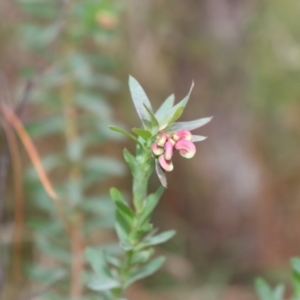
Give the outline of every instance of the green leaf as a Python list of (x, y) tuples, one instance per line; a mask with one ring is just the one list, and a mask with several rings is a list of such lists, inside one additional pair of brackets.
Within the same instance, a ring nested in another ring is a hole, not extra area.
[(27, 46), (31, 47), (35, 50), (41, 50), (48, 46), (56, 37), (58, 32), (58, 28), (57, 24), (53, 24), (48, 26), (41, 26), (41, 24), (22, 24), (21, 31), (22, 40)]
[(158, 160), (156, 158), (155, 163), (156, 172), (160, 181), (163, 186), (163, 187), (167, 188), (167, 181), (165, 173), (159, 164)]
[(140, 143), (136, 137), (122, 129), (115, 126), (112, 126), (110, 125), (108, 126), (110, 130), (121, 133), (130, 138), (137, 143)]
[(156, 135), (158, 132), (159, 128), (159, 124), (157, 120), (154, 115), (144, 103), (144, 106), (146, 110), (150, 117), (151, 123), (151, 131), (153, 135)]
[(90, 113), (91, 113), (101, 118), (101, 120), (110, 118), (112, 114), (112, 111), (110, 107), (99, 95), (90, 93), (79, 93), (77, 92), (75, 96), (75, 102), (79, 107), (84, 109)]
[(61, 245), (57, 245), (57, 243), (55, 243), (43, 234), (44, 235), (38, 234), (36, 240), (36, 244), (39, 250), (43, 252), (51, 257), (58, 259), (60, 262), (69, 263), (70, 263), (70, 255), (68, 251), (63, 247)]
[(104, 229), (110, 229), (114, 228), (115, 224), (115, 217), (114, 219), (115, 212), (115, 208), (114, 210), (114, 214), (112, 215), (102, 215), (101, 217), (95, 218), (96, 217), (86, 219), (86, 220), (83, 225), (83, 230), (85, 234), (85, 235), (89, 236), (91, 234), (95, 232), (99, 232), (99, 230)]
[(175, 98), (174, 94), (172, 94), (166, 99), (160, 107), (155, 114), (155, 118), (156, 117), (158, 121), (162, 121), (163, 116), (167, 114), (172, 108), (174, 104)]
[(89, 284), (88, 282), (88, 287), (92, 290), (97, 291), (101, 291), (110, 290), (116, 288), (120, 286), (120, 284), (116, 279), (110, 278), (93, 278), (91, 282)]
[(111, 278), (111, 276), (112, 276), (104, 258), (103, 252), (90, 247), (89, 247), (85, 249), (85, 255), (88, 262), (92, 268), (94, 272), (98, 277), (105, 278)]
[(147, 130), (137, 128), (133, 128), (132, 131), (141, 137), (145, 140), (147, 140), (151, 138), (152, 136), (151, 132)]
[(176, 122), (169, 126), (168, 130), (173, 131), (177, 131), (183, 129), (188, 130), (192, 130), (196, 129), (205, 125), (211, 121), (212, 117), (206, 117), (208, 118), (203, 118), (191, 121), (183, 122)]
[(111, 197), (115, 203), (117, 208), (117, 212), (118, 212), (121, 214), (123, 214), (123, 217), (126, 218), (128, 224), (132, 225), (135, 215), (134, 213), (127, 204), (124, 198), (120, 192), (115, 188), (111, 188), (110, 191)]
[(34, 280), (40, 282), (47, 282), (45, 283), (55, 282), (64, 278), (67, 274), (66, 270), (65, 270), (61, 268), (48, 268), (38, 265), (31, 265), (28, 267), (26, 267), (26, 274)]
[(197, 142), (205, 140), (207, 137), (198, 135), (192, 135), (192, 140), (190, 141), (195, 142)]
[(116, 218), (115, 227), (119, 240), (124, 243), (128, 243), (129, 238), (131, 231), (131, 227), (132, 223), (130, 219), (124, 213), (117, 209), (116, 212)]
[(295, 257), (291, 259), (290, 262), (292, 266), (293, 274), (293, 280), (294, 294), (297, 298), (298, 297), (300, 296), (300, 259), (296, 257)]
[(141, 86), (136, 79), (131, 76), (129, 76), (129, 86), (131, 94), (131, 96), (137, 112), (145, 128), (148, 128), (149, 124), (150, 122), (151, 124), (151, 119), (144, 106), (144, 103), (152, 112), (152, 107), (150, 102), (145, 92)]
[(151, 257), (154, 253), (155, 252), (154, 248), (149, 248), (149, 249), (141, 251), (135, 252), (133, 257), (131, 261), (132, 265), (135, 264), (143, 264), (147, 262)]
[[(164, 129), (165, 128), (172, 123), (172, 119), (174, 123), (174, 121), (180, 117), (189, 99), (191, 93), (194, 86), (194, 82), (192, 82), (192, 84), (188, 94), (177, 104), (168, 112), (163, 116), (161, 123), (160, 129)], [(180, 109), (178, 108), (182, 108), (182, 110)]]
[(296, 257), (292, 257), (290, 261), (293, 271), (299, 274), (300, 274), (300, 258)]
[(136, 171), (139, 171), (139, 168), (140, 166), (138, 162), (132, 154), (126, 149), (124, 149), (123, 152), (124, 158), (125, 160), (129, 165), (131, 169), (132, 174), (134, 175)]
[(272, 291), (268, 284), (267, 285), (266, 281), (261, 278), (257, 278), (255, 282), (255, 287), (258, 294), (261, 300), (276, 300), (273, 295)]
[(173, 123), (178, 119), (179, 119), (182, 114), (184, 110), (184, 108), (183, 107), (179, 107), (174, 113), (172, 117), (168, 122), (168, 125)]
[(36, 138), (48, 135), (52, 135), (61, 134), (63, 133), (64, 124), (62, 119), (61, 116), (54, 116), (56, 117), (45, 118), (44, 117), (42, 122), (40, 122), (30, 123), (26, 125), (26, 129), (27, 129), (29, 134), (34, 137)]
[(79, 204), (78, 209), (82, 210), (85, 213), (90, 213), (102, 215), (109, 216), (113, 216), (114, 214), (115, 209), (114, 204), (111, 200), (111, 199), (108, 195), (104, 195), (106, 196), (85, 197), (84, 201), (83, 201)]
[(283, 284), (278, 284), (275, 288), (273, 293), (274, 297), (275, 300), (284, 300), (285, 288)]
[(124, 164), (122, 163), (118, 160), (110, 157), (102, 156), (88, 156), (90, 157), (84, 159), (82, 163), (84, 168), (89, 171), (96, 170), (98, 174), (99, 173), (102, 173), (114, 175), (123, 175), (125, 172)]
[(149, 195), (146, 200), (145, 203), (145, 205), (141, 214), (139, 217), (139, 222), (140, 226), (143, 226), (145, 222), (149, 219), (154, 209), (157, 205), (165, 189), (161, 186), (160, 186), (155, 193)]
[(155, 236), (149, 237), (151, 238), (146, 238), (142, 243), (144, 247), (152, 246), (160, 244), (165, 242), (172, 238), (175, 234), (176, 232), (175, 230), (171, 230), (159, 234)]
[(124, 197), (120, 191), (116, 188), (115, 189), (114, 187), (110, 189), (110, 195), (114, 202), (118, 202), (127, 203)]
[(126, 285), (127, 287), (136, 281), (149, 276), (153, 274), (163, 265), (165, 261), (165, 257), (159, 257), (153, 260), (149, 263), (138, 270), (131, 273), (129, 279), (126, 283)]
[(22, 0), (24, 1), (18, 1), (21, 7), (26, 13), (30, 14), (39, 18), (43, 17), (44, 18), (55, 18), (59, 12), (59, 10), (55, 2), (33, 1), (26, 1)]
[(118, 211), (127, 217), (131, 222), (132, 223), (135, 217), (135, 215), (133, 211), (132, 212), (131, 208), (126, 205), (122, 202), (117, 201), (116, 204)]

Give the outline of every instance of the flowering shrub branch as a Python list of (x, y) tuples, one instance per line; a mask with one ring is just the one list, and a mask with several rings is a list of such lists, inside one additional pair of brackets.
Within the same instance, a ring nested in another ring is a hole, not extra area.
[[(155, 114), (150, 102), (142, 87), (134, 78), (130, 76), (129, 81), (130, 91), (134, 105), (144, 128), (136, 128), (132, 130), (136, 136), (117, 127), (110, 126), (111, 130), (119, 132), (134, 140), (137, 145), (136, 157), (124, 149), (124, 157), (130, 168), (133, 178), (133, 208), (123, 196), (120, 191), (113, 187), (109, 192), (116, 206), (116, 214), (115, 227), (123, 254), (117, 257), (106, 251), (99, 252), (89, 247), (86, 251), (86, 256), (94, 272), (90, 279), (89, 286), (92, 290), (100, 292), (107, 300), (124, 299), (124, 293), (129, 286), (136, 281), (151, 275), (161, 267), (165, 260), (162, 256), (150, 260), (154, 254), (154, 246), (166, 242), (176, 233), (173, 229), (159, 234), (150, 222), (151, 216), (167, 184), (166, 173), (172, 171), (174, 167), (172, 161), (173, 156), (176, 151), (185, 158), (192, 158), (196, 152), (195, 142), (205, 140), (203, 136), (192, 135), (190, 131), (208, 123), (212, 118), (204, 118), (187, 122), (176, 122), (181, 116), (190, 96), (193, 86), (185, 98), (174, 106), (175, 95), (168, 97)], [(154, 169), (154, 165), (158, 177), (162, 185), (157, 191), (149, 195), (147, 191), (148, 181)]]

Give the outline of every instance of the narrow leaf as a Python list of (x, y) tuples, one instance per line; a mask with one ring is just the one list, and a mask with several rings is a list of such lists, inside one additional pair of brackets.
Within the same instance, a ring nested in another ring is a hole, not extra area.
[(88, 287), (92, 290), (97, 291), (101, 291), (110, 290), (114, 288), (116, 288), (120, 286), (120, 284), (117, 280), (109, 278), (93, 278), (91, 282), (88, 285)]
[(133, 155), (126, 149), (124, 149), (123, 152), (124, 158), (125, 160), (129, 165), (131, 169), (132, 174), (135, 174), (136, 171), (139, 170), (139, 164)]
[(179, 107), (174, 113), (172, 117), (169, 119), (168, 124), (168, 125), (173, 123), (178, 119), (180, 118), (184, 110), (184, 108), (183, 107)]
[(140, 216), (139, 217), (139, 222), (140, 226), (144, 226), (143, 225), (149, 218), (151, 214), (157, 205), (165, 189), (163, 188), (165, 187), (160, 186), (155, 193), (149, 195), (147, 198), (145, 202), (145, 206)]
[(157, 175), (162, 185), (166, 188), (167, 188), (167, 181), (165, 173), (163, 170), (160, 166), (158, 161), (156, 158), (155, 162), (155, 166)]
[(255, 287), (258, 294), (261, 300), (275, 300), (273, 296), (272, 291), (268, 284), (262, 279), (260, 278), (255, 281)]
[(135, 215), (131, 209), (126, 205), (122, 202), (117, 201), (116, 204), (117, 208), (120, 212), (121, 213), (123, 214), (131, 220), (131, 222), (132, 222), (135, 216)]
[(283, 284), (278, 284), (275, 288), (273, 293), (274, 297), (275, 300), (284, 300), (285, 288)]
[(162, 121), (162, 117), (168, 113), (172, 108), (174, 104), (175, 98), (174, 94), (172, 94), (166, 99), (160, 107), (155, 114), (155, 118), (156, 117), (158, 121)]
[(290, 260), (291, 266), (292, 264), (293, 276), (292, 280), (293, 284), (294, 290), (294, 295), (295, 297), (299, 297), (300, 295), (300, 260), (298, 257), (294, 257)]
[(300, 273), (300, 258), (296, 257), (292, 257), (294, 258), (291, 258), (290, 262), (292, 266), (293, 271), (298, 273), (299, 275)]
[(141, 279), (149, 276), (153, 274), (163, 265), (165, 261), (165, 257), (158, 257), (140, 269), (136, 271), (135, 271), (131, 274), (130, 279), (126, 282), (126, 286), (128, 286), (134, 282)]
[(141, 251), (135, 252), (133, 257), (132, 258), (132, 264), (143, 264), (147, 262), (151, 257), (154, 253), (155, 252), (154, 248), (148, 248), (148, 249)]
[(153, 236), (147, 239), (143, 242), (143, 246), (147, 246), (145, 247), (157, 245), (165, 242), (172, 238), (175, 234), (176, 232), (175, 230), (171, 230), (159, 234), (155, 236)]
[(151, 123), (151, 131), (153, 135), (156, 135), (158, 132), (159, 128), (159, 124), (157, 120), (154, 115), (146, 105), (144, 103), (144, 106), (147, 112), (150, 117)]
[(152, 135), (150, 131), (137, 128), (133, 128), (132, 131), (141, 137), (145, 140), (147, 140), (152, 137)]
[(121, 133), (122, 134), (128, 137), (137, 143), (140, 143), (136, 137), (122, 129), (115, 126), (110, 125), (108, 126), (110, 130)]
[(105, 277), (109, 277), (111, 276), (104, 259), (103, 254), (102, 252), (97, 250), (93, 248), (88, 247), (85, 251), (85, 255), (87, 260), (91, 266), (93, 270), (97, 276)]
[(198, 135), (192, 135), (192, 142), (197, 142), (205, 140), (207, 137)]
[(115, 227), (118, 237), (121, 242), (127, 243), (131, 230), (131, 223), (125, 215), (118, 210), (116, 212), (116, 218)]
[(167, 126), (171, 124), (172, 119), (174, 119), (174, 116), (179, 108), (183, 108), (182, 109), (181, 113), (177, 119), (180, 117), (189, 99), (194, 86), (194, 82), (192, 82), (192, 84), (188, 94), (178, 103), (168, 112), (163, 116), (163, 120), (161, 121), (161, 125), (160, 129), (163, 129), (167, 127)]
[(131, 76), (129, 76), (129, 86), (131, 94), (131, 96), (137, 112), (145, 128), (148, 128), (148, 123), (152, 122), (151, 121), (150, 117), (147, 112), (144, 106), (144, 103), (152, 112), (152, 107), (150, 102), (145, 92), (141, 86), (136, 79)]
[(127, 203), (121, 192), (116, 188), (114, 188), (114, 187), (110, 189), (110, 195), (114, 202), (118, 202)]
[(169, 126), (168, 130), (173, 131), (177, 131), (183, 129), (189, 130), (193, 130), (203, 126), (210, 122), (212, 118), (213, 117), (206, 117), (208, 118), (203, 118), (196, 120), (184, 122), (176, 122)]

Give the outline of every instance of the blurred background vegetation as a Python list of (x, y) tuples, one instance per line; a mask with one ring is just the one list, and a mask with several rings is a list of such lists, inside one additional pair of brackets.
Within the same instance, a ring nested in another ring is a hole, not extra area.
[[(159, 273), (129, 290), (129, 299), (248, 300), (257, 299), (253, 290), (253, 279), (262, 274), (271, 282), (289, 281), (288, 260), (300, 253), (299, 225), (300, 203), (300, 117), (300, 3), (292, 0), (255, 1), (251, 0), (143, 0), (86, 0), (21, 0), (17, 1), (1, 0), (0, 7), (0, 101), (15, 110), (33, 139), (51, 181), (65, 200), (64, 205), (73, 228), (80, 236), (79, 248), (74, 247), (77, 235), (68, 234), (58, 217), (50, 198), (44, 190), (21, 143), (8, 141), (3, 132), (0, 143), (0, 183), (1, 261), (0, 283), (1, 299), (66, 299), (81, 294), (83, 299), (91, 299), (87, 290), (71, 276), (76, 268), (71, 260), (81, 261), (83, 244), (114, 249), (113, 206), (107, 196), (109, 187), (115, 184), (130, 196), (131, 178), (121, 159), (121, 150), (125, 147), (134, 151), (131, 141), (118, 139), (118, 135), (108, 132), (107, 125), (122, 123), (124, 127), (137, 127), (139, 122), (130, 99), (127, 84), (128, 74), (135, 76), (141, 83), (156, 107), (173, 91), (178, 99), (185, 95), (193, 79), (196, 86), (182, 120), (214, 115), (213, 121), (198, 132), (210, 138), (197, 146), (197, 156), (191, 162), (175, 158), (175, 169), (169, 176), (169, 186), (155, 214), (154, 224), (162, 230), (176, 228), (177, 236), (160, 250), (168, 256), (167, 262)], [(150, 187), (154, 189), (159, 184), (154, 177)], [(5, 132), (14, 140), (12, 128)]]

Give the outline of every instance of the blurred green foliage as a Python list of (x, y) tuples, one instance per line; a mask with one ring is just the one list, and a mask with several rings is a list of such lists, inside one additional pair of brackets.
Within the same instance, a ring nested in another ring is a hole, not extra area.
[[(20, 69), (20, 75), (26, 80), (34, 79), (35, 85), (31, 92), (30, 106), (36, 113), (37, 118), (29, 121), (26, 125), (29, 134), (41, 144), (46, 143), (51, 146), (43, 152), (42, 163), (47, 173), (57, 176), (54, 185), (62, 200), (67, 222), (82, 234), (84, 245), (79, 245), (81, 253), (72, 253), (73, 241), (68, 230), (59, 218), (51, 200), (43, 189), (32, 166), (28, 168), (25, 175), (28, 199), (34, 207), (34, 213), (29, 215), (26, 223), (33, 231), (33, 248), (34, 260), (32, 266), (26, 262), (26, 270), (32, 281), (52, 286), (43, 293), (43, 299), (63, 299), (76, 297), (84, 300), (83, 290), (72, 294), (72, 276), (74, 260), (83, 260), (83, 246), (91, 244), (100, 248), (113, 243), (112, 237), (106, 241), (95, 243), (93, 237), (96, 233), (101, 236), (101, 230), (111, 229), (114, 222), (114, 207), (106, 192), (101, 193), (100, 185), (110, 177), (123, 175), (125, 171), (124, 164), (112, 156), (101, 154), (101, 146), (111, 140), (116, 141), (120, 138), (108, 130), (107, 125), (113, 122), (112, 110), (107, 96), (118, 93), (119, 84), (114, 74), (116, 63), (111, 51), (119, 38), (119, 20), (122, 7), (117, 1), (63, 1), (19, 0), (19, 6), (24, 20), (19, 29), (19, 42), (25, 54), (34, 59), (29, 59), (27, 64)], [(75, 283), (83, 289), (83, 269), (79, 269), (79, 282)], [(52, 140), (57, 147), (51, 148)], [(39, 290), (39, 285), (34, 285), (35, 289)], [(27, 293), (35, 292), (28, 289)], [(29, 278), (27, 284), (31, 285)]]

